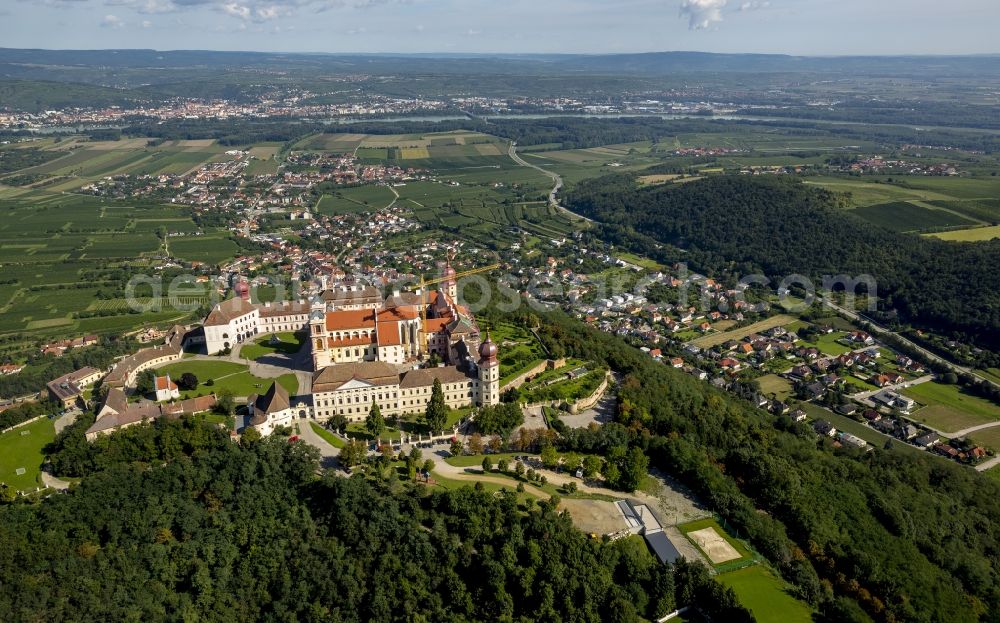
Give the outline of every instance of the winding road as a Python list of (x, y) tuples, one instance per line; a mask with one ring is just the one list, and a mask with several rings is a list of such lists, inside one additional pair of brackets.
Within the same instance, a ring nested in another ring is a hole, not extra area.
[(512, 141), (510, 144), (508, 154), (517, 164), (536, 170), (542, 173), (553, 180), (554, 186), (549, 195), (549, 202), (550, 206), (557, 208), (573, 220), (582, 220), (593, 223), (592, 219), (575, 213), (564, 207), (559, 204), (557, 197), (558, 192), (563, 186), (563, 181), (560, 175), (552, 171), (547, 170), (541, 167), (526, 161), (517, 154), (516, 147), (516, 142)]

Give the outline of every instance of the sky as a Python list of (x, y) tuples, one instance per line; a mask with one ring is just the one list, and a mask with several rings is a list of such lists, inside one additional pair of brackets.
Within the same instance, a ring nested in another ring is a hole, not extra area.
[(613, 53), (681, 50), (736, 53), (747, 52), (807, 55), (1000, 53), (1000, 6), (993, 0), (27, 0), (0, 0), (0, 47), (70, 49), (144, 48), (305, 52), (416, 53)]

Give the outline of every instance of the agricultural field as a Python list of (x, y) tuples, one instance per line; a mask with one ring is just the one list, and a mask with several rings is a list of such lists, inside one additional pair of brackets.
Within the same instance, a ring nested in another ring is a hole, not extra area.
[(20, 491), (34, 491), (35, 487), (41, 486), (40, 475), (40, 468), (44, 460), (42, 449), (55, 438), (54, 422), (46, 417), (32, 423), (7, 432), (0, 435), (0, 481)]
[(762, 565), (754, 565), (741, 569), (721, 574), (716, 579), (721, 583), (733, 589), (742, 604), (749, 609), (759, 623), (808, 623), (813, 620), (811, 607), (792, 596), (790, 586), (767, 567)]
[(718, 345), (723, 344), (731, 340), (740, 340), (751, 334), (761, 332), (779, 326), (784, 326), (796, 321), (795, 317), (779, 314), (744, 327), (724, 332), (714, 333), (692, 340), (693, 344), (701, 348), (711, 348)]
[(947, 240), (975, 242), (1000, 237), (1000, 177), (965, 177), (906, 176), (891, 178), (874, 176), (863, 178), (829, 177), (818, 176), (805, 179), (805, 183), (818, 185), (836, 192), (849, 193), (849, 200), (855, 214), (874, 224), (898, 231), (914, 232), (948, 229), (926, 234)]
[(171, 255), (179, 259), (190, 261), (198, 261), (210, 264), (216, 264), (231, 258), (237, 254), (239, 248), (225, 232), (199, 236), (177, 237), (168, 239), (168, 247)]
[(640, 171), (663, 161), (663, 156), (653, 153), (650, 141), (630, 144), (614, 145), (584, 149), (562, 150), (539, 152), (528, 152), (520, 154), (526, 161), (542, 168), (560, 174), (568, 188), (585, 179), (618, 172)]
[(1000, 238), (1000, 225), (992, 226), (958, 230), (928, 234), (943, 240), (966, 242), (975, 242), (986, 241)]
[(1000, 420), (1000, 406), (982, 398), (965, 393), (959, 385), (947, 385), (936, 382), (927, 382), (904, 389), (901, 393), (913, 399), (921, 406), (911, 413), (910, 417), (943, 432), (953, 432), (966, 428)]
[(910, 232), (949, 227), (953, 228), (974, 226), (978, 223), (962, 216), (954, 212), (942, 209), (932, 209), (920, 206), (910, 202), (897, 201), (889, 203), (860, 207), (851, 211), (856, 215), (873, 224), (895, 231)]
[(906, 188), (881, 182), (876, 178), (865, 178), (825, 177), (819, 176), (805, 179), (805, 183), (821, 186), (832, 191), (850, 194), (850, 202), (855, 207), (859, 207), (913, 200), (920, 201), (945, 201), (955, 199), (950, 195), (926, 189)]
[(396, 199), (396, 195), (386, 186), (374, 185), (340, 188), (333, 193), (324, 195), (317, 204), (316, 211), (322, 214), (332, 215), (368, 212), (373, 212), (391, 205)]

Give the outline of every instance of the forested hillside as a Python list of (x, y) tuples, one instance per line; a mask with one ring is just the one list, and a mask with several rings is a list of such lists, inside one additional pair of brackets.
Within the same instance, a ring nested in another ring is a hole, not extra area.
[(925, 455), (895, 450), (834, 449), (827, 439), (819, 439), (810, 427), (771, 415), (672, 368), (660, 364), (614, 336), (590, 328), (556, 313), (536, 322), (549, 349), (571, 356), (606, 363), (623, 374), (616, 424), (608, 424), (598, 432), (579, 430), (560, 441), (575, 450), (597, 449), (614, 437), (626, 436), (649, 454), (652, 464), (689, 485), (743, 534), (797, 586), (800, 597), (818, 605), (828, 621), (868, 621), (852, 602), (860, 603), (875, 621), (908, 622), (1000, 621), (1000, 532), (995, 518), (1000, 517), (1000, 486), (975, 471)]
[[(355, 621), (639, 621), (668, 613), (679, 600), (702, 608), (720, 621), (751, 622), (729, 589), (711, 579), (704, 567), (681, 564), (673, 568), (658, 564), (640, 539), (603, 543), (580, 532), (547, 501), (525, 505), (512, 490), (496, 495), (467, 488), (451, 492), (377, 477), (316, 477), (318, 452), (313, 447), (279, 437), (237, 445), (221, 430), (187, 419), (130, 428), (101, 441), (102, 465), (87, 465), (82, 483), (66, 495), (55, 495), (36, 504), (23, 502), (0, 508), (0, 618), (6, 623), (25, 621), (226, 621), (350, 622)], [(59, 456), (68, 452), (84, 429), (76, 425), (63, 434), (53, 451)]]
[(825, 275), (875, 276), (884, 309), (895, 309), (902, 317), (938, 330), (967, 332), (996, 349), (1000, 343), (1000, 240), (972, 244), (950, 242), (898, 233), (875, 227), (840, 208), (836, 195), (791, 179), (720, 176), (680, 185), (639, 188), (630, 175), (614, 175), (580, 183), (567, 197), (567, 204), (575, 211), (606, 224), (605, 233), (609, 241), (644, 252), (670, 263), (682, 256), (674, 250), (658, 248), (658, 243), (680, 247), (693, 267), (714, 275), (763, 273), (779, 281), (788, 275), (800, 274), (815, 278)]

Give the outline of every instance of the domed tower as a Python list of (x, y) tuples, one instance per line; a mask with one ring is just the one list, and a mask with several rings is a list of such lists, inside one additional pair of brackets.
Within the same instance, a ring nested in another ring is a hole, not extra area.
[(443, 271), (443, 276), (444, 280), (441, 285), (446, 293), (453, 303), (457, 302), (457, 283), (455, 278), (456, 272), (448, 261)]
[(239, 277), (235, 285), (234, 286), (234, 290), (237, 296), (238, 296), (245, 301), (250, 302), (250, 286), (243, 277)]
[(480, 345), (479, 352), (478, 372), (480, 384), (480, 406), (499, 404), (500, 391), (499, 386), (499, 372), (498, 349), (487, 332), (486, 340)]

